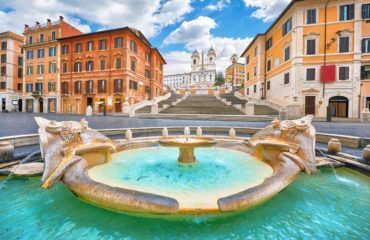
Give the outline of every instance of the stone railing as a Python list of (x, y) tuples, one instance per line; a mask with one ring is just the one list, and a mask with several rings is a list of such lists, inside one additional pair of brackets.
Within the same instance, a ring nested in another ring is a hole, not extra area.
[(167, 94), (163, 96), (155, 97), (154, 99), (150, 100), (145, 100), (135, 104), (129, 106), (129, 113), (128, 111), (129, 117), (134, 117), (136, 111), (147, 106), (157, 105), (158, 103), (158, 102), (166, 100), (171, 97), (171, 93), (167, 93)]

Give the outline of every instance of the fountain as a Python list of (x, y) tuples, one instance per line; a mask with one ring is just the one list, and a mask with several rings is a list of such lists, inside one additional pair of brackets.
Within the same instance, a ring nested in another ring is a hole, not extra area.
[(315, 143), (315, 129), (311, 124), (312, 116), (292, 121), (282, 121), (274, 120), (271, 125), (255, 134), (249, 141), (243, 142), (236, 138), (234, 128), (230, 137), (214, 138), (203, 136), (190, 136), (190, 128), (185, 128), (183, 136), (169, 137), (168, 131), (164, 131), (163, 137), (132, 138), (131, 130), (126, 131), (126, 140), (117, 141), (109, 139), (102, 134), (88, 127), (88, 123), (84, 120), (80, 122), (56, 122), (38, 117), (35, 119), (39, 126), (40, 143), (45, 161), (45, 170), (41, 180), (43, 188), (49, 188), (62, 179), (66, 186), (78, 197), (94, 205), (108, 209), (128, 213), (143, 213), (158, 216), (168, 215), (209, 214), (234, 212), (254, 206), (270, 198), (292, 183), (302, 170), (308, 174), (316, 172), (314, 149)]

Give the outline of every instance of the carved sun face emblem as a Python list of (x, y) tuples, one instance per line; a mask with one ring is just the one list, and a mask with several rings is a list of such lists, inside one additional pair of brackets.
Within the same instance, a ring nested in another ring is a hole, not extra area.
[(75, 122), (68, 121), (63, 123), (62, 128), (60, 132), (60, 135), (63, 141), (68, 142), (68, 143), (77, 141), (79, 139), (79, 135), (81, 132), (81, 126), (79, 123)]
[(280, 129), (283, 135), (287, 137), (287, 138), (291, 140), (294, 139), (298, 132), (296, 126), (296, 124), (292, 121), (288, 121), (290, 120), (281, 122)]

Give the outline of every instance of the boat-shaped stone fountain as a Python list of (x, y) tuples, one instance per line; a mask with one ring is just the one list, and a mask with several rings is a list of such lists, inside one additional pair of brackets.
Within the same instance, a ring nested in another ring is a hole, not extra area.
[(52, 121), (39, 117), (35, 118), (38, 125), (42, 155), (45, 161), (45, 167), (42, 179), (42, 187), (46, 189), (51, 187), (60, 180), (78, 197), (94, 205), (110, 210), (127, 213), (142, 213), (154, 215), (215, 214), (234, 212), (255, 206), (277, 194), (291, 183), (303, 170), (308, 174), (316, 172), (315, 159), (315, 130), (311, 123), (313, 117), (307, 116), (298, 120), (281, 121), (275, 120), (267, 127), (259, 131), (246, 142), (234, 137), (221, 137), (191, 136), (189, 127), (185, 129), (184, 135), (178, 136), (146, 137), (123, 140), (111, 140), (102, 134), (90, 128), (85, 120), (60, 122)]

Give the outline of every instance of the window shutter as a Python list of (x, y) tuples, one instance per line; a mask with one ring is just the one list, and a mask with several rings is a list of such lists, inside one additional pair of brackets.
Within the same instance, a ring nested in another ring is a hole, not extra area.
[(348, 6), (348, 12), (349, 10), (348, 14), (349, 20), (355, 19), (354, 18), (354, 4), (352, 4)]

